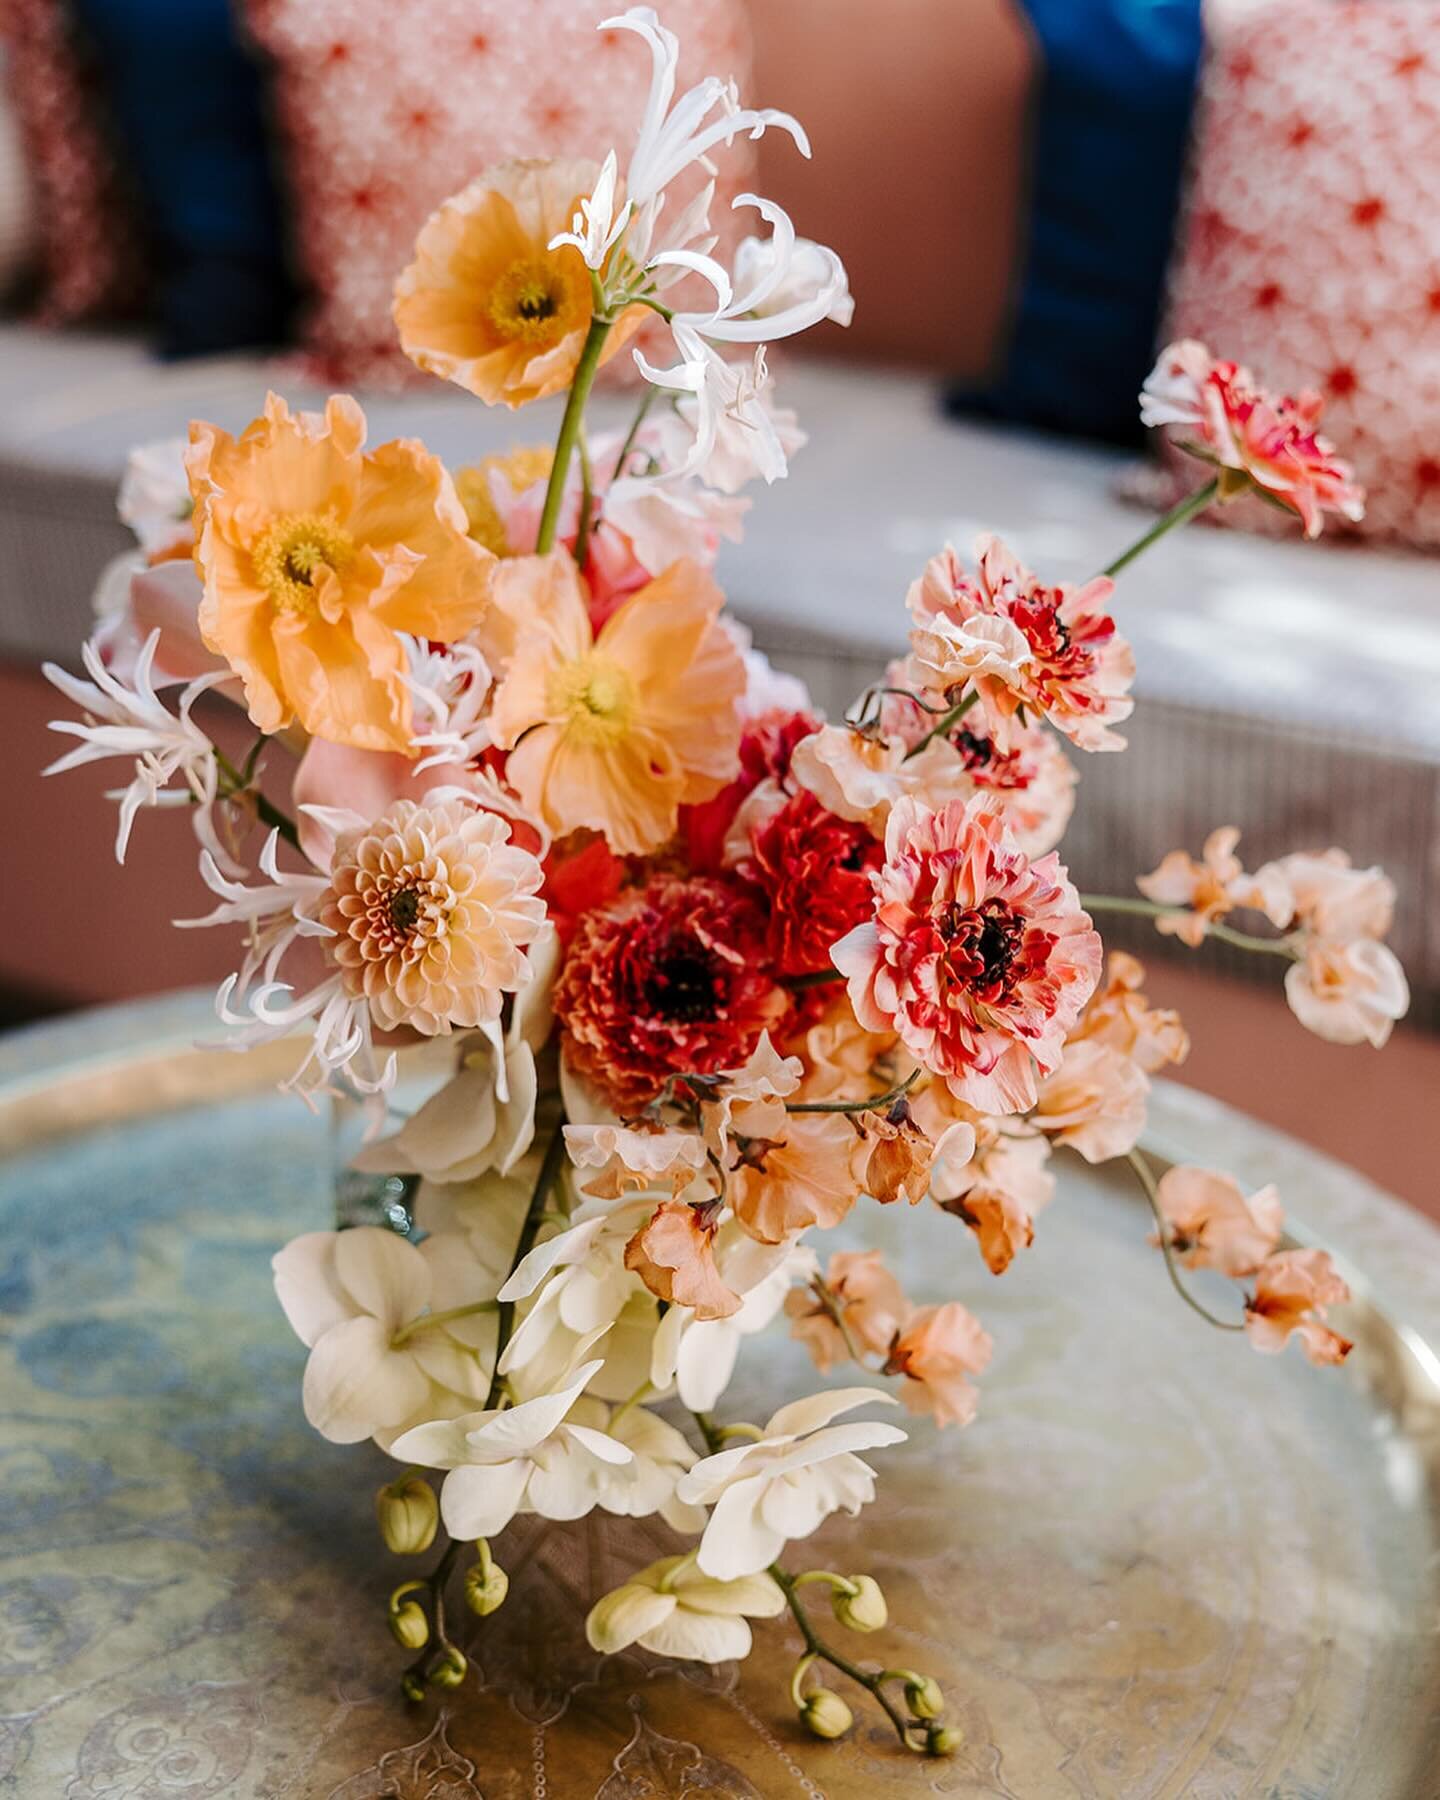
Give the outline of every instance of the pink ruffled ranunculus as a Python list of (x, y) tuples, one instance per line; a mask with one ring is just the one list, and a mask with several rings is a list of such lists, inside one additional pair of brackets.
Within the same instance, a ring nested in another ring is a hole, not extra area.
[(1235, 471), (1275, 501), (1299, 514), (1308, 538), (1319, 535), (1327, 512), (1356, 522), (1364, 516), (1365, 490), (1353, 480), (1351, 467), (1336, 455), (1333, 444), (1317, 430), (1324, 402), (1318, 393), (1306, 390), (1296, 397), (1271, 395), (1258, 386), (1248, 368), (1215, 358), (1203, 344), (1185, 339), (1163, 350), (1141, 393), (1141, 421), (1150, 426), (1178, 425), (1193, 433), (1197, 452), (1226, 470)]
[[(1136, 671), (1133, 652), (1105, 609), (1114, 583), (1100, 576), (1075, 589), (1065, 584), (1048, 588), (996, 538), (987, 534), (976, 541), (977, 574), (972, 578), (952, 548), (932, 559), (906, 600), (915, 625), (910, 638), (915, 658), (932, 683), (951, 689), (971, 680), (990, 713), (994, 735), (1008, 750), (1012, 733), (1029, 717), (1044, 718), (1079, 747), (1088, 750), (1122, 750), (1125, 741), (1109, 728), (1129, 716), (1134, 704), (1128, 693)], [(976, 656), (975, 638), (982, 631), (1004, 630), (1005, 655)]]
[(932, 810), (907, 795), (894, 805), (887, 824), (885, 864), (875, 875), (875, 917), (849, 933), (832, 951), (834, 964), (847, 978), (856, 1018), (868, 1031), (894, 1030), (917, 1062), (944, 1079), (955, 1096), (986, 1113), (1005, 1114), (1027, 1110), (1036, 1103), (1039, 1079), (1059, 1066), (1066, 1036), (1098, 983), (1102, 944), (1055, 854), (1031, 864), (1006, 832), (1001, 812), (984, 796)]

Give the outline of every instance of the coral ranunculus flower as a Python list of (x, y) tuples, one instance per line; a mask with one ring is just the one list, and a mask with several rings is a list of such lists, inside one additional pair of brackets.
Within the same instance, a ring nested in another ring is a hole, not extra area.
[(1194, 431), (1194, 442), (1181, 444), (1220, 467), (1223, 493), (1227, 491), (1225, 476), (1230, 471), (1300, 517), (1307, 537), (1319, 536), (1327, 511), (1357, 523), (1364, 516), (1365, 490), (1353, 480), (1351, 466), (1336, 455), (1334, 445), (1317, 430), (1324, 403), (1320, 394), (1309, 390), (1295, 397), (1275, 396), (1258, 387), (1248, 368), (1212, 357), (1205, 345), (1186, 339), (1163, 350), (1141, 393), (1141, 419), (1148, 426), (1180, 425)]
[(275, 733), (296, 718), (309, 734), (360, 749), (414, 753), (403, 632), (448, 644), (474, 628), (487, 608), (496, 558), (466, 536), (466, 516), (443, 464), (412, 440), (398, 440), (364, 453), (365, 416), (353, 398), (332, 396), (323, 415), (291, 412), (282, 398), (270, 393), (263, 414), (237, 438), (207, 423), (193, 423), (186, 461), (196, 508), (195, 563), (205, 585), (198, 616), (202, 637), (242, 678), (251, 720), (264, 732)]
[(836, 946), (832, 960), (847, 980), (857, 1020), (869, 1030), (895, 1029), (908, 1052), (972, 1107), (996, 1115), (1028, 1110), (1037, 1100), (1038, 1078), (1059, 1067), (1066, 1035), (1096, 986), (1102, 959), (1101, 942), (1055, 854), (1031, 864), (1007, 834), (1000, 812), (983, 797), (933, 810), (906, 796), (892, 810), (887, 828), (885, 867), (875, 876), (876, 915)]
[[(419, 368), (454, 382), (488, 403), (517, 407), (565, 389), (572, 381), (591, 319), (591, 279), (580, 252), (571, 246), (549, 249), (552, 238), (568, 230), (579, 199), (591, 192), (599, 169), (584, 160), (516, 159), (494, 166), (440, 206), (420, 230), (415, 259), (397, 281), (393, 313), (404, 352)], [(644, 319), (644, 308), (630, 307), (610, 330), (601, 360), (611, 357)]]
[(657, 1096), (668, 1077), (689, 1072), (708, 1074), (743, 1066), (762, 1034), (784, 1020), (792, 1003), (770, 974), (765, 955), (766, 921), (751, 897), (736, 883), (720, 878), (658, 878), (642, 890), (581, 918), (553, 996), (569, 1067), (598, 1086), (623, 1114), (636, 1112)]
[(568, 552), (508, 563), (507, 575), (528, 574), (528, 608), (519, 611), (517, 593), (505, 603), (516, 610), (517, 636), (508, 672), (495, 695), (491, 724), (496, 745), (509, 752), (506, 779), (558, 837), (582, 827), (599, 827), (616, 853), (641, 855), (662, 845), (675, 831), (679, 806), (708, 799), (736, 774), (745, 669), (734, 642), (717, 620), (724, 596), (695, 564), (679, 561), (624, 601), (596, 634), (592, 629), (580, 576)]

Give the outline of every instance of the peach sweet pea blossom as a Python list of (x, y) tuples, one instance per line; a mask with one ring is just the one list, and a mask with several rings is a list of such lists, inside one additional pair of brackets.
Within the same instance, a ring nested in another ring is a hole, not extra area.
[(1343, 1362), (1353, 1345), (1326, 1323), (1326, 1307), (1350, 1301), (1350, 1290), (1325, 1250), (1311, 1249), (1278, 1252), (1268, 1257), (1257, 1270), (1254, 1295), (1246, 1303), (1245, 1331), (1252, 1346), (1263, 1353), (1280, 1353), (1293, 1334), (1299, 1337), (1308, 1360), (1321, 1366)]
[(599, 827), (616, 853), (643, 855), (673, 835), (679, 806), (710, 798), (736, 773), (740, 730), (738, 704), (746, 685), (744, 663), (717, 618), (724, 598), (709, 577), (693, 564), (679, 562), (625, 600), (596, 634), (592, 629), (578, 572), (569, 553), (558, 551), (546, 557), (521, 559), (505, 565), (528, 576), (530, 611), (518, 631), (513, 660), (494, 697), (491, 726), (496, 744), (509, 752), (506, 776), (525, 804), (558, 836), (583, 827)]
[(1032, 1121), (1057, 1143), (1071, 1147), (1088, 1162), (1097, 1163), (1127, 1154), (1135, 1146), (1145, 1125), (1150, 1082), (1139, 1065), (1119, 1050), (1095, 1040), (1072, 1041), (1066, 1044), (1060, 1066), (1041, 1083)]
[(942, 1084), (931, 1084), (915, 1099), (914, 1110), (930, 1133), (938, 1134), (950, 1118), (967, 1118), (975, 1135), (975, 1148), (970, 1161), (958, 1169), (945, 1163), (932, 1171), (932, 1196), (942, 1209), (962, 1220), (973, 1232), (988, 1268), (996, 1275), (1005, 1272), (1016, 1253), (1034, 1242), (1034, 1217), (1052, 1200), (1056, 1181), (1047, 1167), (1052, 1150), (1047, 1138), (1012, 1120), (987, 1117), (957, 1101)]
[(308, 733), (360, 748), (413, 754), (406, 652), (400, 632), (448, 644), (474, 628), (488, 607), (495, 558), (467, 536), (464, 512), (443, 464), (412, 440), (398, 440), (364, 453), (365, 417), (353, 398), (332, 396), (323, 415), (291, 412), (281, 397), (268, 395), (264, 414), (235, 439), (215, 426), (194, 422), (186, 461), (196, 508), (195, 564), (205, 584), (197, 619), (206, 647), (223, 656), (242, 678), (249, 715), (260, 730), (274, 734), (296, 718)]
[(853, 1207), (861, 1190), (865, 1141), (851, 1119), (845, 1114), (788, 1114), (780, 1139), (755, 1140), (742, 1151), (742, 1161), (730, 1178), (729, 1197), (736, 1216), (746, 1231), (761, 1242), (775, 1244), (812, 1225), (825, 1230), (839, 1223)]
[(1183, 850), (1169, 852), (1153, 872), (1137, 878), (1136, 884), (1143, 895), (1163, 906), (1187, 909), (1158, 916), (1155, 925), (1162, 934), (1173, 935), (1193, 949), (1201, 945), (1210, 925), (1238, 907), (1261, 910), (1278, 928), (1287, 925), (1294, 908), (1288, 883), (1273, 863), (1250, 876), (1234, 852), (1241, 833), (1231, 825), (1214, 829), (1205, 840), (1200, 863)]
[(715, 1264), (715, 1242), (720, 1204), (712, 1202), (697, 1206), (670, 1199), (660, 1204), (646, 1224), (628, 1241), (624, 1254), (624, 1267), (638, 1273), (648, 1289), (664, 1302), (690, 1307), (699, 1321), (729, 1317), (741, 1309), (741, 1297), (724, 1284)]
[[(997, 739), (1005, 748), (1023, 716), (1045, 719), (1080, 747), (1092, 751), (1119, 750), (1125, 743), (1110, 727), (1129, 716), (1134, 704), (1128, 693), (1136, 671), (1133, 653), (1104, 608), (1113, 590), (1113, 582), (1101, 576), (1076, 589), (1063, 584), (1048, 589), (995, 537), (983, 534), (976, 543), (977, 573), (973, 579), (951, 547), (932, 560), (906, 599), (914, 622), (911, 639), (914, 656), (933, 684), (951, 691), (970, 680), (986, 708)], [(1009, 666), (997, 655), (982, 667), (967, 648), (980, 630), (991, 633), (1004, 626)]]
[(975, 1418), (979, 1394), (967, 1377), (980, 1373), (990, 1362), (994, 1341), (975, 1318), (958, 1300), (916, 1310), (889, 1350), (884, 1372), (907, 1377), (900, 1396), (907, 1409), (916, 1414), (932, 1413), (938, 1426), (967, 1425)]
[(1157, 1184), (1157, 1203), (1168, 1227), (1170, 1247), (1189, 1268), (1214, 1268), (1236, 1279), (1254, 1273), (1275, 1249), (1283, 1229), (1284, 1216), (1277, 1190), (1270, 1184), (1247, 1198), (1233, 1178), (1206, 1169), (1182, 1165), (1168, 1169)]
[(675, 1130), (646, 1131), (605, 1123), (593, 1124), (567, 1124), (563, 1127), (567, 1152), (577, 1172), (577, 1186), (590, 1197), (612, 1200), (632, 1191), (669, 1189), (675, 1197), (705, 1168), (704, 1140), (692, 1133)]
[(389, 1031), (406, 1025), (428, 1036), (492, 1024), (499, 1018), (504, 994), (524, 988), (533, 973), (523, 947), (536, 937), (545, 922), (544, 904), (537, 896), (544, 875), (534, 856), (509, 842), (509, 823), (464, 801), (432, 797), (425, 805), (403, 800), (372, 824), (340, 837), (317, 917), (331, 934), (325, 946), (351, 996), (364, 997), (376, 1026)]
[(1318, 392), (1304, 391), (1297, 397), (1276, 397), (1259, 388), (1249, 370), (1232, 362), (1215, 359), (1203, 344), (1187, 339), (1164, 348), (1141, 393), (1141, 419), (1148, 426), (1180, 425), (1194, 432), (1194, 452), (1219, 466), (1222, 478), (1231, 471), (1301, 517), (1307, 537), (1319, 536), (1327, 511), (1357, 522), (1364, 514), (1364, 489), (1354, 482), (1350, 466), (1336, 456), (1333, 444), (1317, 430), (1324, 403)]
[(1107, 1044), (1135, 1062), (1148, 1075), (1167, 1065), (1182, 1063), (1189, 1052), (1190, 1040), (1177, 1011), (1151, 1008), (1142, 990), (1146, 972), (1139, 960), (1126, 952), (1114, 951), (1107, 958), (1105, 985), (1097, 991), (1071, 1034), (1071, 1042), (1092, 1041)]
[[(896, 1277), (885, 1267), (879, 1249), (860, 1252), (838, 1252), (832, 1255), (825, 1273), (825, 1283), (842, 1312), (846, 1333), (860, 1352), (885, 1355), (912, 1309)], [(804, 1344), (820, 1372), (825, 1373), (850, 1357), (845, 1335), (831, 1312), (812, 1289), (793, 1289), (786, 1298), (785, 1312), (792, 1321), (791, 1336)]]
[(1326, 939), (1346, 941), (1358, 937), (1383, 938), (1392, 924), (1396, 896), (1394, 882), (1377, 866), (1355, 869), (1347, 852), (1333, 847), (1323, 852), (1302, 852), (1284, 856), (1258, 870), (1255, 880), (1282, 886), (1290, 894), (1293, 905), (1292, 925), (1298, 925)]
[[(583, 160), (515, 159), (491, 167), (437, 209), (419, 232), (414, 259), (397, 281), (393, 312), (403, 351), (419, 368), (455, 383), (489, 403), (517, 407), (570, 386), (593, 312), (590, 277), (580, 253), (568, 245), (550, 248), (551, 240), (567, 228), (579, 198), (589, 193), (599, 172), (595, 164)], [(602, 352), (602, 362), (615, 354), (644, 318), (643, 308), (631, 307), (611, 329)]]
[(1409, 1006), (1409, 988), (1401, 964), (1387, 946), (1367, 936), (1344, 942), (1315, 936), (1305, 940), (1300, 958), (1286, 971), (1285, 984), (1286, 1000), (1303, 1026), (1324, 1039), (1345, 1045), (1367, 1041), (1377, 1049), (1387, 1042), (1396, 1021), (1404, 1016)]
[(907, 797), (896, 804), (887, 825), (886, 863), (876, 877), (875, 919), (853, 930), (833, 951), (834, 964), (847, 978), (856, 1018), (869, 1030), (896, 1030), (906, 1050), (973, 1107), (996, 1115), (1027, 1110), (1036, 1102), (1038, 1079), (1058, 1067), (1065, 1038), (1097, 983), (1101, 943), (1054, 853), (1031, 865), (1006, 834), (1001, 813), (983, 797), (933, 810)]

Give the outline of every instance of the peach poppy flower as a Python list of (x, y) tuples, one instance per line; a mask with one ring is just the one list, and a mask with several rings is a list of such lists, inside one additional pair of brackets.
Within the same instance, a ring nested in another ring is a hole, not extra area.
[(1182, 425), (1195, 433), (1195, 443), (1181, 445), (1220, 467), (1222, 482), (1229, 471), (1301, 517), (1307, 538), (1319, 535), (1328, 511), (1354, 522), (1364, 517), (1364, 489), (1354, 482), (1351, 467), (1337, 456), (1333, 444), (1317, 430), (1324, 399), (1314, 390), (1280, 398), (1259, 388), (1249, 370), (1232, 362), (1215, 359), (1202, 343), (1187, 339), (1164, 348), (1141, 393), (1141, 421), (1149, 426)]
[(967, 1377), (981, 1372), (989, 1364), (994, 1342), (975, 1317), (957, 1300), (921, 1309), (914, 1313), (890, 1349), (884, 1372), (907, 1377), (901, 1396), (906, 1408), (916, 1414), (932, 1413), (938, 1426), (970, 1424), (976, 1413), (979, 1395)]
[(402, 632), (448, 644), (473, 629), (487, 609), (495, 558), (467, 537), (465, 515), (444, 466), (413, 440), (399, 440), (364, 453), (365, 415), (349, 397), (331, 396), (324, 414), (295, 413), (272, 392), (262, 415), (237, 438), (209, 424), (193, 422), (186, 462), (196, 506), (195, 564), (205, 585), (197, 619), (202, 637), (242, 678), (250, 717), (263, 732), (276, 733), (296, 718), (309, 734), (358, 748), (411, 754), (411, 702)]
[[(591, 278), (580, 252), (571, 246), (549, 247), (555, 236), (567, 231), (579, 200), (590, 193), (599, 171), (593, 162), (567, 159), (513, 159), (490, 168), (439, 207), (420, 230), (413, 260), (396, 283), (393, 313), (403, 351), (420, 368), (455, 383), (489, 403), (517, 407), (568, 388), (575, 372), (592, 314)], [(644, 309), (631, 306), (610, 331), (601, 361), (611, 358), (644, 319)]]
[(1166, 1171), (1157, 1185), (1158, 1205), (1169, 1229), (1171, 1248), (1189, 1268), (1213, 1268), (1235, 1278), (1251, 1275), (1276, 1248), (1285, 1220), (1277, 1190), (1270, 1184), (1247, 1198), (1232, 1177), (1193, 1166), (1175, 1166)]
[(933, 811), (907, 796), (895, 805), (887, 825), (885, 866), (876, 874), (876, 915), (836, 945), (831, 958), (847, 979), (856, 1018), (869, 1030), (896, 1030), (907, 1052), (931, 1072), (944, 1077), (954, 1094), (980, 1110), (997, 1114), (1026, 1111), (1035, 1103), (1038, 1078), (1057, 1068), (1066, 1036), (1093, 990), (1100, 970), (1101, 943), (1054, 853), (1031, 865), (1006, 833), (1001, 812), (982, 796)]
[(646, 1224), (627, 1242), (623, 1266), (638, 1274), (648, 1289), (664, 1302), (689, 1306), (698, 1320), (712, 1320), (731, 1316), (741, 1308), (741, 1297), (726, 1286), (715, 1265), (714, 1244), (720, 1209), (717, 1201), (695, 1206), (676, 1200), (662, 1202)]
[(1041, 1083), (1031, 1119), (1057, 1143), (1071, 1147), (1088, 1162), (1098, 1163), (1127, 1154), (1136, 1144), (1146, 1123), (1149, 1082), (1141, 1067), (1116, 1048), (1095, 1040), (1070, 1041), (1065, 1047), (1060, 1066)]
[(372, 1019), (384, 1031), (408, 1026), (428, 1036), (491, 1024), (499, 1018), (504, 994), (516, 992), (531, 980), (532, 969), (523, 947), (539, 934), (546, 914), (538, 893), (544, 875), (536, 857), (509, 842), (509, 822), (460, 800), (421, 804), (400, 800), (374, 824), (339, 837), (317, 919), (334, 935), (324, 941), (327, 955), (339, 969), (346, 992), (367, 1000)]
[(1401, 964), (1387, 946), (1365, 936), (1348, 942), (1312, 937), (1304, 941), (1301, 958), (1286, 971), (1285, 995), (1293, 1013), (1308, 1030), (1333, 1043), (1352, 1044), (1366, 1041), (1378, 1048), (1386, 1044), (1395, 1023), (1409, 1010), (1409, 987)]
[(848, 1215), (861, 1190), (860, 1164), (865, 1150), (863, 1138), (847, 1114), (787, 1114), (781, 1139), (755, 1139), (740, 1145), (741, 1162), (730, 1177), (728, 1193), (734, 1213), (747, 1233), (762, 1242), (776, 1244), (813, 1225), (826, 1230)]
[(1326, 1324), (1326, 1306), (1345, 1303), (1352, 1294), (1326, 1251), (1314, 1249), (1277, 1252), (1266, 1259), (1256, 1274), (1255, 1293), (1246, 1303), (1245, 1331), (1253, 1348), (1269, 1355), (1282, 1351), (1292, 1335), (1299, 1336), (1307, 1358), (1318, 1365), (1339, 1364), (1348, 1354), (1353, 1344)]
[[(837, 1252), (830, 1258), (824, 1281), (841, 1310), (849, 1338), (861, 1352), (885, 1355), (912, 1309), (896, 1277), (885, 1267), (879, 1249), (860, 1252)], [(811, 1288), (791, 1290), (785, 1301), (785, 1312), (792, 1321), (791, 1336), (804, 1344), (819, 1371), (825, 1373), (850, 1357), (846, 1339), (833, 1315)]]
[(1191, 948), (1199, 947), (1210, 925), (1238, 907), (1260, 909), (1278, 928), (1288, 924), (1294, 907), (1290, 888), (1273, 863), (1254, 875), (1248, 875), (1234, 852), (1241, 833), (1231, 825), (1213, 830), (1206, 839), (1199, 863), (1182, 849), (1169, 852), (1153, 872), (1137, 878), (1136, 884), (1143, 895), (1161, 905), (1188, 910), (1157, 916), (1156, 925), (1161, 934), (1177, 936)]
[(1107, 959), (1105, 985), (1098, 990), (1071, 1035), (1071, 1043), (1090, 1041), (1105, 1043), (1133, 1061), (1149, 1075), (1168, 1064), (1181, 1064), (1189, 1054), (1190, 1040), (1177, 1011), (1151, 1008), (1142, 990), (1145, 979), (1145, 968), (1135, 956), (1116, 950)]
[(494, 697), (491, 725), (496, 744), (509, 752), (505, 775), (527, 806), (560, 837), (582, 827), (599, 828), (617, 854), (647, 854), (674, 834), (679, 806), (711, 798), (736, 773), (745, 672), (739, 652), (717, 619), (724, 599), (712, 580), (694, 564), (678, 562), (623, 602), (597, 634), (592, 630), (579, 575), (569, 554), (559, 550), (546, 557), (524, 559), (531, 609), (518, 631), (512, 662)]

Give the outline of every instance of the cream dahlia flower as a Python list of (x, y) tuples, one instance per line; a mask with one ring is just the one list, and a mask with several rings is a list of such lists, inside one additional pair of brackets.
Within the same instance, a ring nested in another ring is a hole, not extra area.
[(432, 799), (425, 805), (402, 800), (372, 824), (339, 839), (319, 920), (335, 934), (327, 946), (349, 994), (366, 999), (374, 1023), (383, 1030), (408, 1026), (428, 1036), (491, 1024), (499, 1017), (503, 994), (523, 988), (532, 976), (523, 946), (535, 938), (545, 920), (541, 867), (533, 855), (509, 842), (509, 823), (460, 799)]

